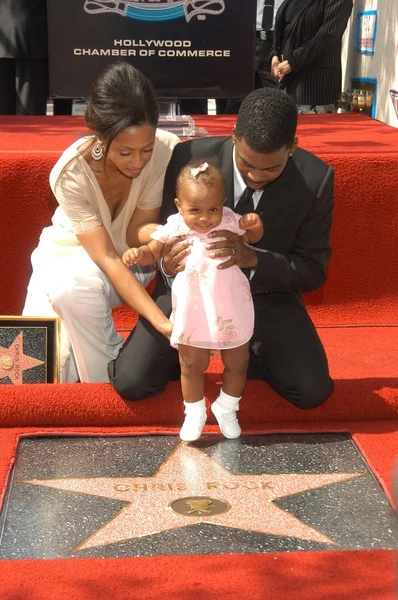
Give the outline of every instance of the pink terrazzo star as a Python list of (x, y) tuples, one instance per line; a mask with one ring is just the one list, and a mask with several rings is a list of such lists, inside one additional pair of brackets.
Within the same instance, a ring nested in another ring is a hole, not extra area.
[[(235, 475), (217, 463), (202, 451), (193, 446), (182, 443), (170, 454), (152, 477), (142, 477), (30, 480), (26, 483), (119, 500), (129, 503), (114, 518), (77, 547), (75, 551), (111, 544), (203, 522), (228, 527), (279, 536), (287, 536), (321, 543), (336, 544), (332, 540), (286, 511), (276, 506), (274, 500), (361, 476), (357, 473), (256, 475)], [(169, 506), (176, 500), (193, 496), (222, 500), (230, 505), (228, 512), (210, 516), (203, 512), (199, 515), (180, 515)]]
[(9, 348), (7, 348), (0, 346), (0, 379), (8, 376), (13, 384), (23, 384), (23, 372), (26, 370), (45, 363), (44, 362), (23, 353), (23, 332), (20, 332)]

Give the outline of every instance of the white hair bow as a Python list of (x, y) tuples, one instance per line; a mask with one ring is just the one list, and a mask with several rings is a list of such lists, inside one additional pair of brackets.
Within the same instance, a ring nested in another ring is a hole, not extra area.
[(197, 167), (198, 168), (192, 168), (191, 170), (191, 174), (195, 177), (196, 177), (200, 174), (198, 173), (204, 172), (209, 168), (209, 164), (206, 162)]

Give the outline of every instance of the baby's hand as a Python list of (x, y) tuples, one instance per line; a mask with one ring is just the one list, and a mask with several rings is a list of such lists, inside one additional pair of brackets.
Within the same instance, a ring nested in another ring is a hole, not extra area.
[(129, 267), (133, 265), (139, 264), (139, 262), (143, 257), (143, 253), (141, 249), (139, 248), (131, 248), (126, 251), (125, 252), (122, 257), (122, 260), (125, 265), (125, 266)]
[(244, 215), (243, 215), (239, 221), (239, 225), (242, 229), (249, 230), (254, 229), (258, 227), (260, 222), (260, 218), (258, 214), (254, 213), (248, 213)]

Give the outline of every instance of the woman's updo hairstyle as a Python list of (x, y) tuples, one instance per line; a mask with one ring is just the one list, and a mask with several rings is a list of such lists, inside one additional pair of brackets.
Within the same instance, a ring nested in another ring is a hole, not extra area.
[(121, 61), (110, 65), (102, 71), (92, 84), (89, 95), (85, 117), (86, 124), (105, 145), (105, 155), (107, 154), (111, 143), (120, 132), (129, 127), (138, 127), (145, 124), (157, 127), (159, 112), (158, 101), (152, 85), (145, 75), (128, 63)]

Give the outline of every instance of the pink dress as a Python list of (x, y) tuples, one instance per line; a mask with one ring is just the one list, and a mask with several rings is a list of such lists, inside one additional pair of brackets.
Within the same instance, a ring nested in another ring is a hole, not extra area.
[[(217, 269), (217, 265), (228, 259), (211, 259), (205, 245), (223, 238), (208, 238), (210, 231), (204, 234), (193, 231), (185, 224), (181, 215), (178, 213), (168, 218), (166, 225), (160, 226), (150, 237), (164, 243), (171, 237), (185, 235), (193, 241), (191, 251), (186, 260), (184, 271), (176, 275), (172, 287), (172, 314), (170, 318), (174, 325), (171, 341), (172, 346), (176, 347), (180, 344), (209, 349), (225, 349), (238, 347), (251, 340), (254, 324), (254, 311), (249, 282), (239, 267), (235, 266), (222, 270)], [(240, 216), (228, 208), (224, 208), (221, 224), (212, 230), (223, 229), (242, 235), (246, 232), (238, 226)]]

